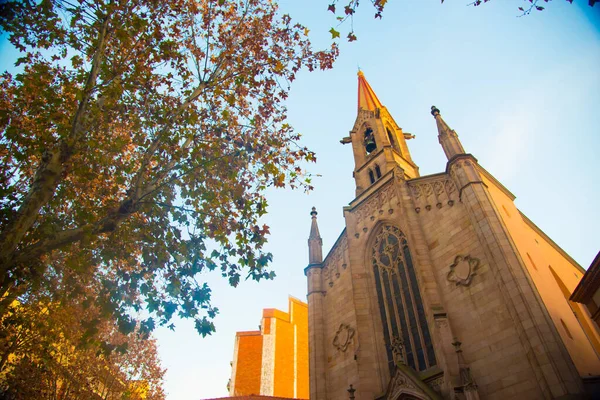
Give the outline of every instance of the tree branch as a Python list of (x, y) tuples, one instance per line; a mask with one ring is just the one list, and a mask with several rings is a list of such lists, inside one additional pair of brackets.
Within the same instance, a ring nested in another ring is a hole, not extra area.
[(72, 155), (75, 143), (83, 129), (83, 122), (96, 82), (102, 59), (109, 23), (109, 16), (106, 16), (101, 27), (98, 37), (98, 46), (83, 90), (83, 94), (73, 121), (71, 131), (67, 138), (62, 140), (58, 147), (52, 150), (47, 150), (44, 154), (35, 175), (29, 191), (12, 219), (0, 235), (0, 284), (8, 278), (7, 273), (9, 266), (14, 265), (10, 261), (13, 257), (19, 244), (34, 223), (39, 214), (40, 209), (50, 201), (58, 185), (63, 178), (63, 173), (65, 169), (65, 165)]

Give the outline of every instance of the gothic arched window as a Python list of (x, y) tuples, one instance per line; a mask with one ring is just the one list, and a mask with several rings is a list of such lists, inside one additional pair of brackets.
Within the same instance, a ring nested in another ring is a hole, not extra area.
[(375, 181), (375, 177), (373, 172), (370, 168), (368, 171), (369, 175), (370, 182), (372, 185)]
[(375, 171), (376, 177), (377, 179), (381, 178), (381, 171), (379, 165), (375, 165)]
[(392, 132), (389, 127), (386, 127), (386, 131), (388, 135), (388, 138), (393, 149), (394, 149), (399, 152), (400, 152), (398, 144), (394, 139)]
[(436, 364), (432, 341), (425, 316), (423, 305), (410, 252), (405, 235), (396, 227), (389, 225), (383, 225), (376, 236), (371, 255), (377, 293), (390, 372), (392, 372), (395, 364), (393, 350), (398, 353), (404, 363), (418, 371), (422, 371)]

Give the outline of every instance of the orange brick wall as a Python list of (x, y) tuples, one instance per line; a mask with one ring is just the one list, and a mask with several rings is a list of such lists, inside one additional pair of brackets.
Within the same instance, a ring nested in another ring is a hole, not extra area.
[(308, 382), (308, 305), (294, 298), (289, 299), (289, 314), (276, 310), (272, 314), (277, 320), (275, 347), (275, 370), (273, 395), (282, 397), (308, 399), (309, 395)]
[(232, 389), (229, 394), (238, 396), (256, 394), (289, 398), (304, 399), (309, 399), (308, 309), (308, 305), (300, 300), (289, 297), (289, 314), (276, 309), (264, 309), (260, 332), (237, 332), (236, 337), (236, 352), (232, 374)]
[(274, 388), (273, 395), (276, 396), (294, 398), (294, 326), (288, 321), (282, 320), (278, 320), (275, 342), (275, 367)]
[(294, 305), (294, 321), (296, 328), (296, 334), (297, 356), (296, 360), (297, 366), (297, 389), (296, 398), (303, 399), (309, 399), (309, 361), (308, 338), (308, 304), (299, 302)]
[(248, 395), (260, 393), (261, 379), (262, 349), (263, 339), (259, 330), (254, 332), (238, 332), (236, 335), (237, 359), (234, 360), (235, 366), (235, 380), (232, 384), (234, 388), (233, 395)]

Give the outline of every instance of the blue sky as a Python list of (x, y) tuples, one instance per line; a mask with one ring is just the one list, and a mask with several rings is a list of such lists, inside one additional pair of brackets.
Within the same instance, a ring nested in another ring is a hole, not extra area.
[[(382, 20), (375, 20), (368, 1), (364, 1), (353, 24), (359, 40), (353, 43), (341, 42), (341, 54), (333, 70), (325, 72), (301, 73), (294, 83), (288, 105), (291, 124), (304, 135), (302, 143), (317, 152), (318, 163), (308, 166), (311, 173), (323, 175), (314, 180), (315, 190), (308, 195), (299, 191), (278, 190), (268, 192), (269, 213), (263, 220), (272, 230), (268, 248), (274, 255), (275, 281), (266, 282), (242, 282), (236, 290), (217, 274), (204, 276), (213, 289), (213, 303), (222, 311), (216, 319), (217, 333), (208, 339), (199, 337), (189, 322), (179, 320), (175, 332), (158, 328), (159, 350), (167, 371), (166, 388), (169, 400), (183, 400), (225, 396), (236, 331), (258, 329), (263, 308), (287, 309), (287, 295), (306, 299), (306, 281), (302, 271), (307, 263), (307, 238), (310, 227), (310, 208), (316, 205), (325, 254), (344, 228), (342, 208), (354, 198), (352, 149), (339, 143), (352, 127), (356, 116), (356, 74), (358, 64), (380, 99), (404, 130), (417, 136), (407, 144), (422, 175), (440, 172), (445, 168), (445, 156), (437, 140), (436, 124), (429, 112), (433, 103), (439, 108), (447, 123), (457, 131), (464, 147), (517, 197), (516, 206), (586, 269), (600, 248), (600, 210), (597, 203), (600, 196), (600, 112), (600, 6), (589, 8), (586, 0), (575, 0), (571, 6), (564, 0), (551, 1), (545, 10), (520, 19), (516, 8), (526, 2), (519, 0), (495, 0), (479, 7), (467, 7), (468, 0), (395, 0), (388, 3)], [(280, 0), (281, 10), (309, 27), (314, 44), (325, 48), (331, 41), (328, 31), (337, 21), (326, 11), (327, 1), (313, 0)], [(7, 45), (0, 42), (1, 66), (7, 63)]]

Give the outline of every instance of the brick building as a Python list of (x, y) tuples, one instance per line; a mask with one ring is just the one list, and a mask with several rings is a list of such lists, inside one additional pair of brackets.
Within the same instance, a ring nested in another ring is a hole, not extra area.
[(288, 398), (309, 399), (308, 379), (308, 304), (289, 296), (289, 312), (285, 312), (275, 309), (264, 309), (261, 324), (259, 331), (245, 331), (236, 333), (232, 370), (232, 374), (229, 386), (230, 396), (240, 396), (261, 395)]
[[(366, 399), (518, 399), (581, 398), (585, 391), (582, 377), (600, 376), (600, 336), (586, 309), (569, 299), (585, 271), (516, 207), (513, 201), (516, 197), (480, 165), (475, 157), (465, 151), (455, 131), (446, 124), (437, 108), (431, 107), (440, 143), (448, 160), (446, 171), (422, 177), (406, 143), (413, 135), (404, 134), (359, 71), (358, 82), (358, 115), (349, 136), (342, 139), (343, 144), (351, 144), (355, 160), (356, 197), (344, 210), (346, 227), (324, 259), (314, 208), (309, 241), (309, 264), (305, 271), (308, 283), (310, 366), (310, 398), (319, 400)], [(347, 391), (352, 384), (354, 393)]]

